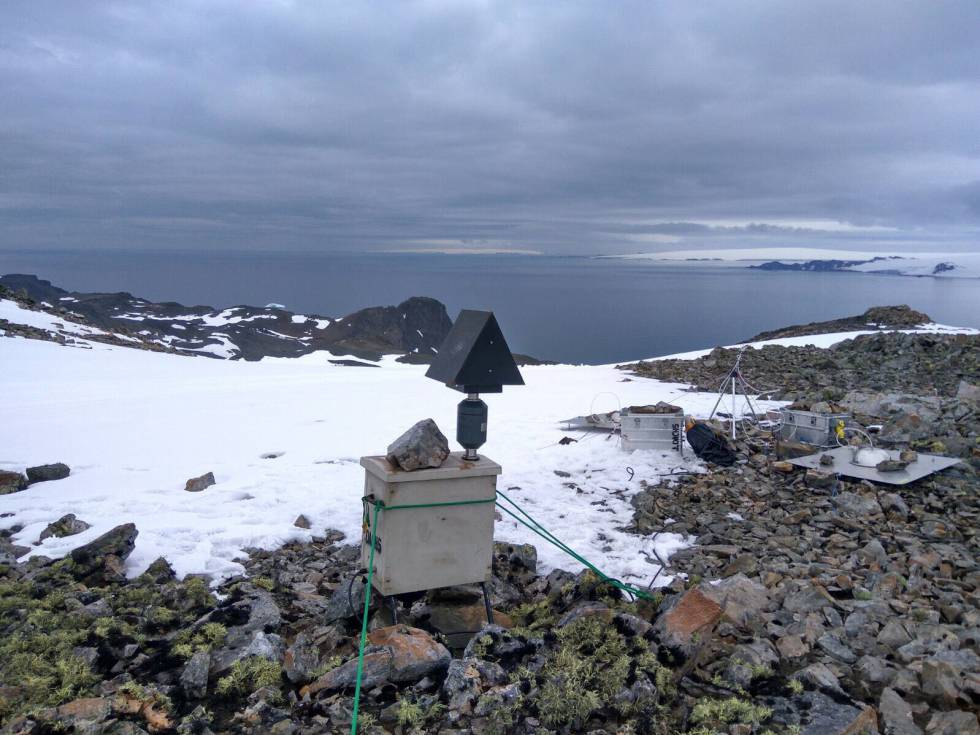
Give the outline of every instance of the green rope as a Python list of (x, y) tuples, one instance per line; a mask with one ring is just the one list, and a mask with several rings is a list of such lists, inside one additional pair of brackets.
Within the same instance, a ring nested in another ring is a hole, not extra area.
[[(498, 490), (495, 497), (476, 500), (386, 506), (382, 501), (373, 501), (366, 497), (362, 498), (362, 502), (373, 507), (374, 512), (371, 524), (371, 544), (360, 640), (359, 647), (351, 735), (356, 735), (361, 687), (363, 674), (364, 652), (366, 646), (369, 608), (373, 578), (378, 515), (383, 510), (418, 509), (495, 503), (498, 508), (509, 515), (519, 523), (561, 550), (592, 571), (604, 582), (633, 596), (650, 600), (655, 598), (644, 590), (624, 583), (619, 580), (609, 576), (550, 532), (502, 491)], [(498, 496), (506, 501), (515, 509), (517, 513), (499, 502)]]
[(367, 583), (365, 590), (365, 596), (359, 647), (357, 671), (351, 731), (351, 735), (356, 735), (357, 727), (360, 695), (363, 672), (365, 643), (367, 638), (368, 617), (374, 568), (374, 561), (376, 537), (377, 519), (382, 506), (378, 504), (374, 504), (374, 514), (371, 526), (371, 541)]
[(498, 501), (496, 506), (520, 523), (558, 548), (594, 572), (603, 581), (635, 597), (650, 600), (656, 599), (645, 590), (624, 583), (617, 579), (609, 576), (602, 572), (599, 568), (559, 539), (547, 529), (538, 522), (502, 491), (498, 490), (497, 494), (505, 500), (527, 519), (526, 521)]

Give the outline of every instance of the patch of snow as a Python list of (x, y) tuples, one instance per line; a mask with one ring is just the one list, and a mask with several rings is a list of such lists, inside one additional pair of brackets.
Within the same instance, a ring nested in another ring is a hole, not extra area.
[(19, 324), (55, 333), (81, 337), (96, 335), (107, 335), (105, 331), (92, 327), (64, 320), (47, 312), (27, 309), (14, 301), (6, 299), (0, 299), (0, 318), (15, 324)]
[[(332, 354), (318, 351), (299, 358), (269, 358), (256, 362), (207, 360), (94, 344), (91, 350), (66, 350), (54, 343), (10, 338), (0, 343), (0, 391), (5, 397), (5, 415), (19, 430), (4, 439), (3, 468), (20, 469), (56, 457), (73, 467), (70, 477), (0, 498), (0, 528), (24, 524), (13, 542), (31, 545), (48, 523), (71, 511), (94, 526), (88, 533), (47, 540), (30, 552), (58, 557), (121, 523), (134, 521), (140, 533), (126, 571), (136, 575), (158, 556), (165, 555), (181, 575), (197, 571), (221, 577), (242, 572), (239, 560), (247, 547), (274, 548), (337, 527), (355, 544), (360, 535), (362, 470), (352, 458), (384, 452), (389, 442), (421, 417), (431, 415), (446, 432), (455, 425), (457, 394), (424, 377), (427, 366), (399, 364), (393, 355), (383, 357), (377, 370), (354, 371), (327, 363)], [(568, 446), (559, 445), (562, 418), (602, 408), (595, 395), (615, 391), (619, 404), (673, 401), (693, 415), (707, 415), (716, 395), (685, 393), (682, 386), (651, 381), (620, 383), (621, 373), (610, 367), (540, 366), (523, 369), (527, 386), (486, 397), (492, 419), (485, 454), (504, 465), (498, 486), (567, 544), (617, 578), (645, 585), (658, 570), (657, 554), (665, 558), (692, 539), (664, 532), (654, 540), (623, 531), (633, 513), (629, 500), (647, 482), (667, 481), (670, 470), (701, 468), (694, 458), (656, 452), (622, 453), (617, 442), (597, 433)], [(497, 539), (537, 545), (542, 569), (579, 569), (575, 562), (506, 516), (496, 526)], [(213, 470), (219, 484), (197, 495), (183, 492), (185, 479)], [(271, 445), (286, 453), (274, 462), (258, 459)], [(291, 525), (301, 512), (314, 522), (309, 531)], [(576, 489), (554, 474), (555, 468), (571, 472)], [(220, 348), (234, 350), (229, 340)]]
[(285, 339), (295, 341), (301, 341), (303, 338), (293, 336), (277, 332), (277, 331), (269, 329), (265, 329), (264, 332), (271, 335), (275, 336), (281, 339)]
[(735, 512), (729, 512), (726, 517), (732, 520), (737, 521), (744, 521), (744, 517), (739, 514)]
[(274, 303), (267, 303), (264, 308), (269, 309), (283, 309), (287, 308), (282, 304)]
[(59, 301), (71, 303), (73, 302), (77, 302), (77, 299), (73, 297), (68, 296), (59, 298)]
[(301, 324), (305, 323), (309, 318), (304, 315), (296, 314), (291, 317), (292, 323), (297, 324)]
[(417, 329), (418, 330), (416, 330), (419, 336), (424, 338), (424, 333), (423, 335), (422, 331)]
[(219, 344), (207, 344), (198, 348), (186, 348), (194, 351), (210, 353), (223, 358), (231, 358), (236, 356), (239, 352), (238, 347), (231, 340), (228, 335), (220, 333), (211, 333), (208, 338), (219, 339)]
[(324, 329), (329, 326), (333, 321), (329, 319), (315, 319), (316, 325), (316, 329), (320, 330)]

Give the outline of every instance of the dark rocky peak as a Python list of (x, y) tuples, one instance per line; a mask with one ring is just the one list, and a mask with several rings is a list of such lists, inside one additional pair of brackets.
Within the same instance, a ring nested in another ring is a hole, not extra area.
[(412, 297), (396, 306), (366, 308), (332, 323), (324, 330), (324, 338), (349, 349), (355, 354), (372, 353), (389, 353), (393, 351), (422, 354), (435, 354), (453, 325), (444, 305), (435, 299), (424, 297)]

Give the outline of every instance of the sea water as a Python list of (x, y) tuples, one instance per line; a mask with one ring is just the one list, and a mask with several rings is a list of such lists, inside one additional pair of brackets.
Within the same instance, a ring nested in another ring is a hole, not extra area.
[(703, 264), (670, 265), (643, 261), (552, 256), (252, 252), (0, 251), (0, 273), (32, 273), (70, 291), (126, 291), (151, 300), (216, 306), (282, 304), (294, 312), (338, 316), (369, 306), (395, 304), (411, 296), (430, 296), (445, 303), (452, 318), (462, 308), (494, 310), (513, 351), (562, 362), (601, 364), (650, 357), (742, 341), (764, 330), (859, 314), (872, 305), (907, 304), (946, 324), (980, 327), (980, 280), (846, 273), (778, 272)]

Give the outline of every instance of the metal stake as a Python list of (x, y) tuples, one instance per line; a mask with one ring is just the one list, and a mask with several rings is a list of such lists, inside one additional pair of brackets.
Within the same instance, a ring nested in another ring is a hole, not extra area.
[(494, 624), (493, 612), (490, 601), (486, 582), (482, 582), (481, 584), (484, 600), (487, 619), (488, 623), (492, 625)]

